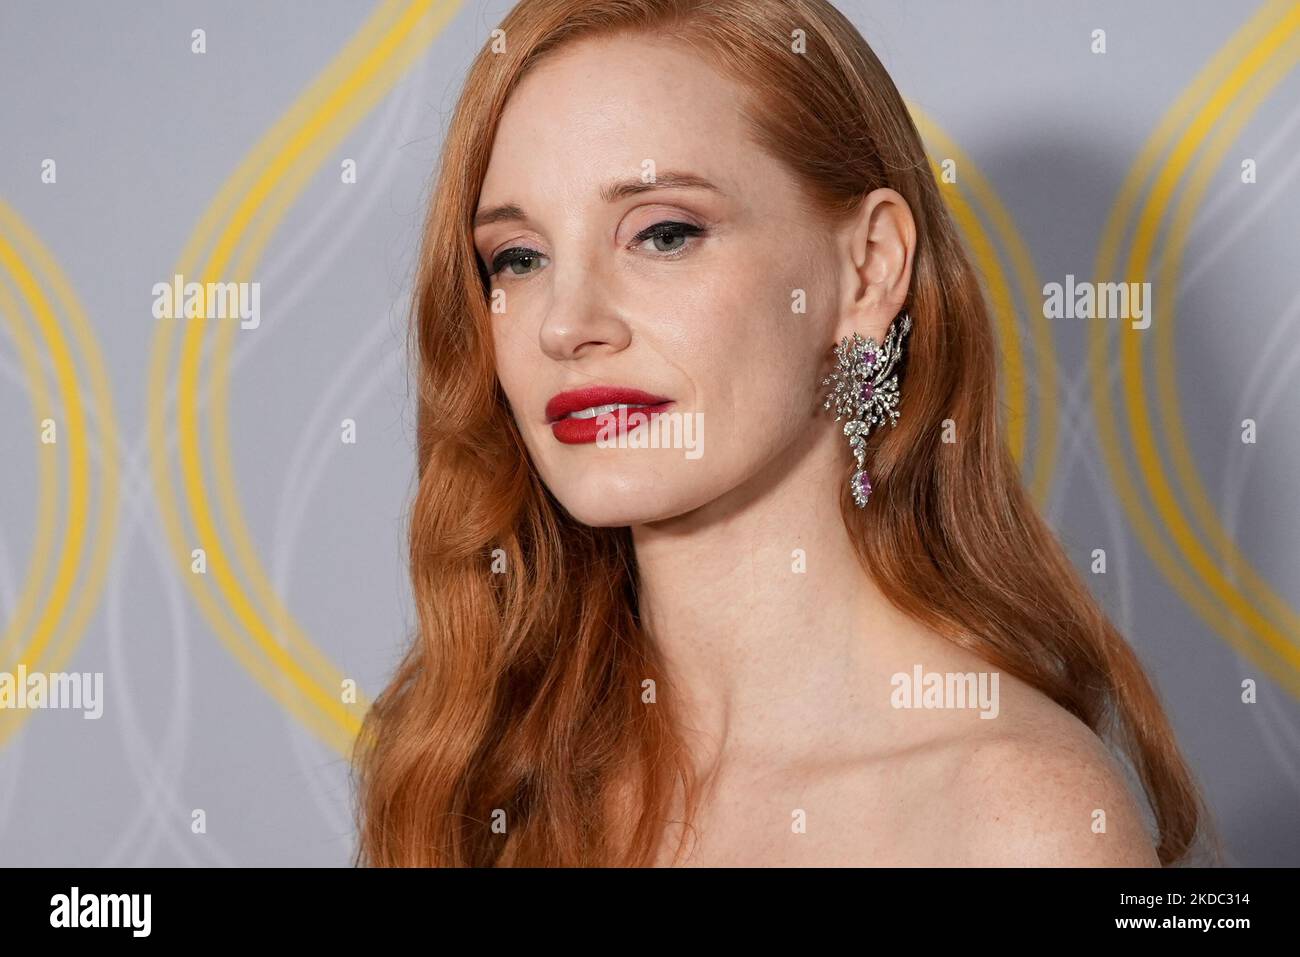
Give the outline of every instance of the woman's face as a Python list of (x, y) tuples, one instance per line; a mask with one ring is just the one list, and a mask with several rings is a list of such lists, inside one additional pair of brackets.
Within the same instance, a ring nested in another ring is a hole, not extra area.
[[(502, 117), (479, 201), (474, 240), (498, 307), (490, 315), (498, 374), (529, 452), (547, 487), (577, 520), (593, 526), (633, 525), (681, 515), (728, 495), (754, 493), (815, 428), (843, 443), (820, 401), (840, 314), (843, 252), (833, 232), (810, 217), (794, 178), (749, 140), (739, 111), (741, 91), (687, 49), (652, 40), (622, 38), (580, 41), (540, 62), (513, 93)], [(619, 413), (553, 425), (556, 395), (594, 387), (637, 390), (640, 395), (581, 393), (569, 405), (655, 404), (652, 414), (623, 413), (632, 431), (591, 439), (601, 425), (617, 424)], [(837, 447), (845, 469), (852, 465), (846, 450)]]

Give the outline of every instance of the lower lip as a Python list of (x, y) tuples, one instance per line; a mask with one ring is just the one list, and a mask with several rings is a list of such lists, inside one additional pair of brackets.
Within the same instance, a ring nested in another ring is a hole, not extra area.
[[(651, 417), (669, 408), (674, 402), (668, 401), (657, 405), (620, 409), (588, 418), (564, 418), (552, 423), (551, 427), (557, 440), (566, 444), (594, 443), (602, 432), (618, 436), (643, 423), (648, 423)], [(632, 417), (639, 413), (643, 417), (637, 418)]]

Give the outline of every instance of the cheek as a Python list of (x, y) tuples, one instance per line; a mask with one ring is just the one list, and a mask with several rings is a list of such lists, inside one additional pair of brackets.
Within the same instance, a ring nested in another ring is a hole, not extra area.
[(540, 354), (534, 344), (530, 353), (523, 337), (510, 331), (501, 320), (506, 317), (498, 317), (498, 321), (493, 323), (492, 332), (496, 374), (519, 428), (527, 440), (531, 438), (529, 424), (525, 419), (533, 405), (538, 401), (533, 392), (535, 384), (532, 380), (538, 367)]
[[(725, 272), (715, 281), (694, 284), (688, 301), (673, 303), (673, 314), (683, 318), (674, 324), (664, 345), (666, 355), (678, 356), (696, 391), (695, 407), (703, 413), (708, 449), (728, 459), (765, 459), (788, 445), (809, 423), (818, 404), (819, 372), (818, 360), (820, 336), (814, 330), (827, 326), (820, 315), (814, 315), (812, 300), (825, 301), (823, 283), (800, 266), (750, 258), (748, 264)], [(794, 291), (802, 288), (807, 311), (798, 311)]]
[(492, 315), (490, 331), (497, 374), (508, 397), (513, 401), (524, 393), (531, 373), (535, 373), (541, 357), (535, 328), (529, 326), (526, 317), (516, 314)]

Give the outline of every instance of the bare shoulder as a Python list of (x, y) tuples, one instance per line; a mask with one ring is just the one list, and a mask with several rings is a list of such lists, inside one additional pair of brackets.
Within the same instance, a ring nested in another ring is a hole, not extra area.
[(1097, 735), (1079, 719), (1040, 693), (1026, 689), (1015, 715), (994, 733), (969, 735), (954, 762), (951, 812), (954, 862), (972, 866), (1094, 866), (1109, 867), (1160, 866), (1143, 815), (1118, 762)]

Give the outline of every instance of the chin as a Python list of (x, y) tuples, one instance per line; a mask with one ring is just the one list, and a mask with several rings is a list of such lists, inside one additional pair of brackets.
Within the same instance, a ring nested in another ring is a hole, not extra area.
[(584, 476), (569, 476), (550, 485), (557, 500), (575, 520), (592, 527), (617, 527), (637, 525), (673, 518), (693, 510), (708, 501), (695, 481), (685, 482), (680, 486), (664, 477), (660, 472), (643, 469), (633, 475), (595, 474), (595, 470)]

